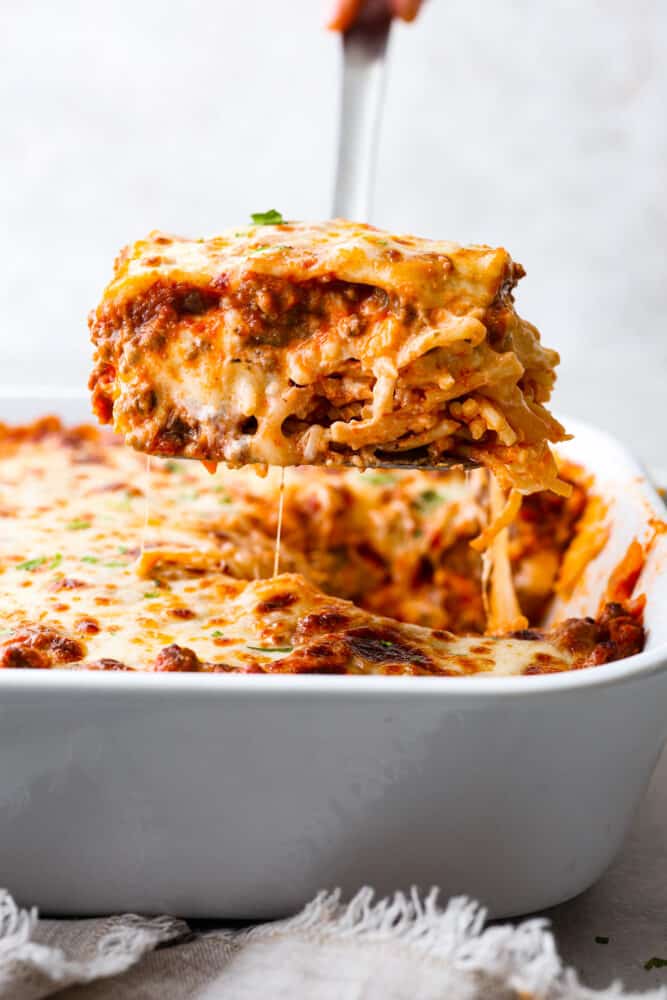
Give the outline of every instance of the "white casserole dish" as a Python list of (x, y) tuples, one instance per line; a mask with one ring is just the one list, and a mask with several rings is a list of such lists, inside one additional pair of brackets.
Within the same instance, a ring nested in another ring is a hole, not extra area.
[[(384, 893), (401, 887), (439, 885), (444, 895), (466, 892), (485, 902), (496, 917), (542, 909), (580, 893), (600, 876), (620, 846), (667, 736), (667, 535), (659, 535), (640, 583), (647, 596), (648, 643), (644, 653), (623, 661), (571, 673), (521, 678), (416, 678), (89, 673), (8, 670), (0, 672), (0, 880), (22, 902), (59, 914), (97, 914), (126, 910), (206, 917), (271, 917), (293, 911), (322, 887), (340, 886), (349, 894), (366, 882)], [(627, 452), (604, 433), (573, 421), (566, 421), (576, 438), (562, 450), (595, 474), (597, 486), (611, 502), (612, 535), (606, 549), (590, 567), (565, 610), (580, 616), (596, 609), (603, 580), (633, 536), (648, 537), (650, 517), (662, 517), (661, 501)], [(28, 397), (24, 391), (0, 399), (0, 419), (22, 421), (52, 411), (69, 420), (88, 419), (87, 402), (75, 395)]]

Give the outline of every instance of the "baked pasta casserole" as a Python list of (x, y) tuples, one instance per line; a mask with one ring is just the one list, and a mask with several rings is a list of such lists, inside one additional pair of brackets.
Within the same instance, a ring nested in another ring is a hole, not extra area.
[(581, 470), (564, 465), (559, 476), (570, 488), (568, 498), (545, 492), (528, 496), (507, 531), (508, 584), (523, 616), (523, 627), (499, 635), (491, 623), (483, 554), (470, 545), (486, 524), (489, 485), (486, 473), (312, 469), (287, 470), (279, 574), (273, 575), (281, 473), (275, 469), (262, 479), (251, 469), (222, 469), (211, 477), (198, 463), (169, 459), (146, 460), (106, 431), (90, 427), (66, 428), (54, 417), (23, 427), (0, 426), (0, 523), (4, 525), (0, 585), (0, 666), (7, 668), (85, 668), (97, 670), (477, 676), (552, 673), (606, 662), (638, 652), (643, 645), (642, 600), (631, 596), (644, 556), (636, 542), (615, 574), (596, 618), (571, 619), (545, 632), (539, 625), (553, 592), (569, 585), (600, 544), (601, 503)]

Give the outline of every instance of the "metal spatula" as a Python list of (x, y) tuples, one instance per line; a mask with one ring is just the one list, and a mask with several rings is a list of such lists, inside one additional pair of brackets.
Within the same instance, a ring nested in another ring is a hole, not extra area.
[(346, 218), (357, 221), (367, 221), (370, 213), (384, 91), (386, 64), (386, 54), (391, 25), (386, 3), (380, 2), (365, 3), (358, 21), (342, 35), (343, 61), (337, 165), (332, 217)]
[[(386, 54), (391, 24), (385, 0), (367, 0), (357, 21), (342, 35), (343, 65), (337, 163), (332, 217), (368, 222), (372, 199), (386, 69)], [(425, 447), (398, 453), (381, 452), (374, 457), (371, 467), (392, 468), (416, 468), (442, 471), (452, 468), (476, 468), (478, 463), (466, 458), (438, 458), (438, 465), (433, 465)]]

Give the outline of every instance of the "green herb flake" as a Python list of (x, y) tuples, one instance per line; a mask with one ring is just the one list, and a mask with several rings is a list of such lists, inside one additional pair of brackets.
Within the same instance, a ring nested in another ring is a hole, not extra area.
[(87, 555), (81, 557), (81, 561), (87, 563), (91, 564), (95, 564), (99, 562), (99, 558), (97, 557)]
[(421, 512), (426, 513), (433, 510), (441, 505), (446, 499), (445, 494), (433, 489), (428, 489), (421, 492), (414, 502), (415, 507)]
[(386, 486), (395, 484), (397, 480), (395, 475), (391, 473), (383, 473), (366, 473), (365, 477), (367, 481), (376, 486)]
[(251, 213), (251, 218), (254, 225), (276, 225), (281, 224), (284, 222), (282, 214), (273, 208), (265, 212), (259, 212)]
[(648, 971), (654, 969), (667, 967), (667, 959), (655, 956), (654, 956), (647, 960), (644, 964), (644, 969)]
[(602, 945), (607, 945), (609, 942), (610, 938), (607, 936), (596, 936), (594, 940), (595, 940), (595, 943)]
[(253, 250), (249, 251), (253, 254), (271, 250), (270, 251), (290, 250), (293, 248), (291, 246), (284, 244), (261, 244), (251, 249)]
[(37, 557), (17, 564), (15, 568), (18, 570), (25, 570), (31, 572), (43, 565), (46, 561), (46, 557)]
[(128, 564), (127, 562), (117, 561), (111, 561), (103, 564), (104, 568), (126, 568)]
[(179, 463), (173, 460), (167, 460), (163, 466), (164, 470), (169, 473), (174, 473), (179, 471), (180, 467)]
[(143, 596), (146, 599), (154, 599), (159, 597), (161, 595), (156, 591), (150, 591), (144, 593)]
[(118, 546), (118, 552), (122, 554), (129, 554), (131, 550), (126, 546), (122, 545)]
[(48, 568), (51, 570), (55, 569), (61, 564), (63, 557), (61, 553), (57, 553), (53, 558)]
[(277, 647), (257, 647), (249, 645), (246, 648), (252, 651), (260, 652), (268, 654), (283, 654), (292, 652), (294, 648), (293, 646)]
[(211, 634), (213, 638), (219, 638), (224, 637), (224, 633), (220, 630), (219, 629), (215, 629)]
[(68, 530), (74, 531), (79, 530), (83, 530), (87, 529), (91, 527), (91, 523), (92, 522), (80, 519), (75, 519), (67, 523), (65, 527)]

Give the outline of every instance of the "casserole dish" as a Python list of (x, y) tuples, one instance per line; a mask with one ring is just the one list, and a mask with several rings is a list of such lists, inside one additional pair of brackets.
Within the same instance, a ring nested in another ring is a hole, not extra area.
[[(401, 887), (439, 885), (444, 895), (466, 892), (482, 900), (496, 918), (544, 908), (574, 896), (595, 881), (617, 852), (667, 736), (667, 535), (657, 533), (639, 585), (646, 594), (647, 647), (643, 654), (607, 665), (555, 675), (507, 678), (464, 678), (131, 674), (11, 670), (0, 671), (0, 881), (21, 901), (60, 914), (97, 914), (123, 910), (175, 913), (195, 917), (272, 917), (296, 909), (322, 887), (340, 886), (348, 894), (367, 882), (383, 893)], [(628, 453), (606, 434), (572, 420), (566, 423), (576, 438), (560, 450), (590, 471), (609, 506), (610, 538), (567, 602), (552, 614), (585, 614), (596, 608), (605, 578), (634, 536), (646, 541), (662, 513), (660, 500)], [(52, 411), (71, 421), (88, 419), (88, 401), (75, 393), (31, 398), (24, 392), (2, 398), (0, 420), (24, 421)]]

